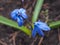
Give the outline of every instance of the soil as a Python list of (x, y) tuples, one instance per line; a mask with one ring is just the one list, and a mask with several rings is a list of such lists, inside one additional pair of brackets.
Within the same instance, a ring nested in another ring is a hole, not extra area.
[[(21, 31), (15, 28), (5, 25), (0, 23), (0, 45), (32, 45), (33, 42), (35, 43), (33, 45), (38, 45), (39, 39), (41, 37), (37, 36), (37, 40), (36, 38), (33, 38), (31, 36), (31, 38), (27, 35)], [(32, 14), (37, 0), (23, 0), (25, 1), (21, 0), (0, 0), (0, 15), (1, 15), (7, 18), (12, 20), (10, 16), (11, 11), (17, 8), (25, 8), (27, 11), (28, 17), (29, 15), (29, 20), (31, 21)], [(49, 17), (49, 21), (55, 21), (60, 20), (60, 0), (44, 0), (44, 4), (43, 4), (41, 12), (39, 15), (39, 18), (37, 19), (42, 19), (40, 20), (45, 21), (45, 17), (46, 17), (44, 14), (44, 12), (42, 14), (42, 11), (48, 10), (47, 9), (49, 10), (48, 15)], [(60, 45), (60, 37), (59, 39), (60, 34), (58, 33), (60, 33), (59, 29), (60, 31), (59, 27), (56, 29), (51, 29), (51, 31), (47, 33), (45, 32), (46, 35), (43, 40), (41, 44), (42, 45)], [(49, 34), (48, 35), (48, 33), (49, 33)], [(35, 40), (36, 39), (36, 42)]]

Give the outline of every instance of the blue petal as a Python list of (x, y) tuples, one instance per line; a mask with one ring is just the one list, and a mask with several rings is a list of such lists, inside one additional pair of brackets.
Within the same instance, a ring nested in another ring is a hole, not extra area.
[(20, 8), (18, 12), (21, 13), (26, 13), (26, 10), (24, 8)]
[(36, 21), (34, 25), (41, 29), (41, 30), (48, 31), (50, 30), (50, 28), (46, 23), (39, 21), (37, 23)]
[(26, 13), (23, 13), (22, 16), (24, 19), (27, 19), (28, 17)]
[(22, 17), (17, 17), (17, 22), (19, 26), (23, 26), (23, 24), (24, 22)]
[(11, 18), (14, 20), (18, 19), (17, 18), (18, 13), (18, 9), (16, 9), (12, 11), (11, 14)]
[(50, 31), (50, 27), (47, 26), (47, 25), (43, 25), (39, 28), (45, 31)]
[(44, 37), (44, 34), (42, 30), (40, 29), (37, 30), (37, 31), (40, 36)]
[(17, 18), (17, 15), (15, 14), (11, 14), (11, 18), (14, 20), (18, 19)]
[(28, 17), (26, 13), (26, 10), (22, 8), (20, 8), (19, 11), (18, 11), (21, 16), (25, 19), (29, 18)]
[(35, 37), (37, 32), (37, 28), (35, 26), (34, 29), (32, 31), (32, 37), (34, 38)]

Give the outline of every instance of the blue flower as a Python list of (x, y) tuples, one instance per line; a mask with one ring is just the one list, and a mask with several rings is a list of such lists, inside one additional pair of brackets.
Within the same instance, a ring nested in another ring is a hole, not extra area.
[(16, 9), (11, 12), (11, 18), (16, 21), (17, 21), (18, 25), (21, 26), (23, 25), (25, 19), (29, 18), (28, 17), (26, 13), (26, 10), (22, 8), (18, 9)]
[(41, 36), (44, 37), (44, 35), (43, 31), (50, 31), (50, 28), (46, 23), (39, 21), (34, 23), (34, 27), (32, 31), (32, 36), (35, 37), (37, 33)]

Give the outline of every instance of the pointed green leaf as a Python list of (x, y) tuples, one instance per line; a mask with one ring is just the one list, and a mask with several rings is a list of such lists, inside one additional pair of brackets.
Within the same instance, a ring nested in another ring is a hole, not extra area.
[(2, 23), (9, 26), (16, 28), (24, 32), (28, 35), (31, 35), (31, 30), (30, 30), (27, 28), (23, 26), (21, 27), (19, 27), (17, 23), (4, 17), (2, 16), (0, 16), (0, 23)]
[[(31, 30), (30, 30), (27, 28), (23, 26), (21, 27), (18, 26), (16, 22), (13, 21), (2, 16), (0, 16), (0, 23), (2, 23), (9, 26), (16, 28), (22, 31), (28, 35), (31, 36)], [(49, 27), (52, 28), (56, 28), (60, 27), (60, 21), (56, 21), (56, 22), (49, 23)]]
[(41, 10), (41, 8), (43, 4), (44, 0), (37, 0), (37, 1), (33, 14), (32, 21), (33, 23), (37, 21), (39, 13)]
[(56, 28), (60, 27), (60, 21), (57, 21), (49, 23), (49, 27), (52, 28)]

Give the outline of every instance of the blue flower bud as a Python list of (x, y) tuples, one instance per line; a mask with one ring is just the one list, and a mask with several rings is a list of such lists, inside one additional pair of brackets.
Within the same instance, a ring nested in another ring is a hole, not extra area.
[(14, 20), (16, 20), (19, 26), (22, 26), (24, 22), (24, 20), (28, 18), (27, 13), (26, 15), (26, 10), (22, 8), (18, 9), (16, 9), (11, 12), (11, 18)]
[(32, 37), (34, 38), (35, 37), (37, 33), (41, 36), (44, 37), (44, 35), (43, 31), (36, 26), (34, 26), (34, 29), (32, 31)]
[(34, 27), (32, 33), (32, 37), (35, 37), (36, 35), (37, 32), (40, 36), (44, 37), (44, 35), (43, 31), (50, 31), (50, 28), (46, 23), (39, 21), (34, 23)]

